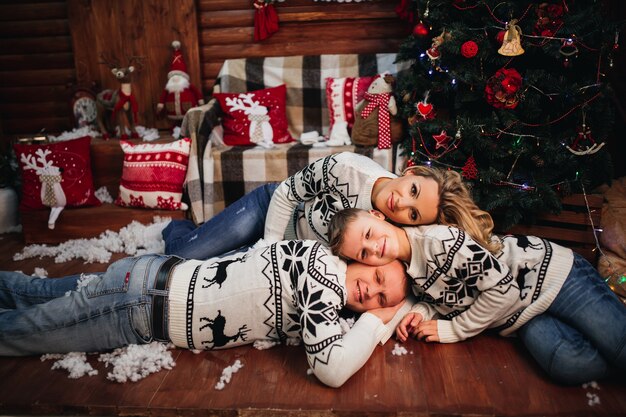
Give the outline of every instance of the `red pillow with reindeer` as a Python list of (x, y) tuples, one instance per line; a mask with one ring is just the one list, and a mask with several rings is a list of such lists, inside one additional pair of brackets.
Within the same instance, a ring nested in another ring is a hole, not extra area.
[(22, 195), (19, 209), (28, 210), (42, 209), (47, 207), (96, 206), (102, 204), (95, 196), (91, 167), (90, 154), (90, 145), (91, 137), (87, 136), (77, 139), (42, 145), (27, 145), (15, 144), (14, 148), (21, 169), (22, 179)]
[(286, 113), (286, 88), (284, 84), (279, 86), (246, 93), (214, 93), (213, 96), (218, 100), (223, 112), (224, 143), (231, 146), (242, 145), (260, 145), (266, 147), (271, 147), (273, 143), (287, 143), (294, 140), (288, 131), (288, 125)]

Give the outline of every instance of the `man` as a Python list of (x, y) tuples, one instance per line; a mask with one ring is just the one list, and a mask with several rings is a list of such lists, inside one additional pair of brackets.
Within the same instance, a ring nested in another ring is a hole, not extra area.
[[(283, 241), (242, 253), (203, 261), (156, 255), (125, 258), (110, 265), (106, 272), (90, 277), (73, 276), (56, 279), (41, 279), (14, 272), (0, 272), (0, 355), (21, 355), (78, 351), (92, 352), (154, 341), (171, 341), (177, 346), (192, 349), (222, 349), (266, 339), (283, 341), (295, 337), (301, 338), (306, 350), (308, 362), (314, 373), (324, 384), (339, 387), (365, 363), (386, 331), (384, 324), (392, 318), (406, 295), (408, 286), (403, 265), (397, 261), (378, 268), (356, 263), (347, 265), (316, 241)], [(363, 313), (349, 332), (343, 335), (339, 321), (339, 312), (344, 307)]]

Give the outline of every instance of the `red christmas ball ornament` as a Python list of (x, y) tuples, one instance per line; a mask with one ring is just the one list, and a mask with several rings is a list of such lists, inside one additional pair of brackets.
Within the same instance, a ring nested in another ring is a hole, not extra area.
[(477, 55), (478, 50), (478, 46), (476, 42), (471, 40), (469, 40), (462, 44), (461, 49), (461, 54), (466, 58), (472, 58)]
[(506, 33), (506, 31), (502, 30), (501, 32), (500, 30), (496, 36), (496, 39), (499, 44), (502, 44), (504, 39), (504, 37)]
[(421, 22), (414, 27), (413, 32), (414, 35), (422, 37), (427, 36), (429, 33), (429, 28)]

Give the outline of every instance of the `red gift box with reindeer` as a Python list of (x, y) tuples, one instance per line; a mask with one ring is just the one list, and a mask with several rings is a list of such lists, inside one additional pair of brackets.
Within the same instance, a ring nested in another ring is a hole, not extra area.
[(15, 144), (14, 149), (21, 168), (22, 182), (22, 193), (20, 203), (20, 210), (35, 210), (49, 207), (51, 211), (47, 227), (53, 229), (60, 212), (66, 207), (91, 206), (97, 206), (102, 203), (95, 197), (91, 168), (90, 153), (90, 136), (82, 138), (43, 145), (29, 145)]

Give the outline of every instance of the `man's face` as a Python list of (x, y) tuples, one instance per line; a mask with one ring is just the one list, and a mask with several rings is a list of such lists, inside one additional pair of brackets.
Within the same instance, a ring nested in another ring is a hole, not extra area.
[(384, 265), (394, 260), (399, 258), (400, 250), (400, 245), (398, 237), (398, 233), (404, 233), (403, 230), (395, 226), (384, 220), (384, 216), (379, 212), (372, 210), (373, 211), (359, 213), (355, 219), (346, 225), (341, 246), (338, 251), (343, 257), (354, 260), (369, 265)]
[(348, 265), (346, 276), (347, 300), (347, 307), (352, 310), (358, 312), (364, 312), (371, 309), (385, 307), (391, 307), (396, 305), (406, 298), (407, 290), (405, 270), (400, 261), (395, 260), (383, 266), (371, 266), (355, 262)]

